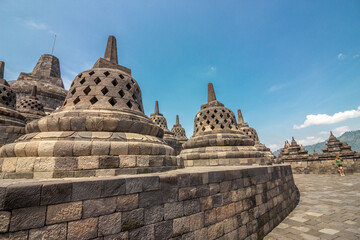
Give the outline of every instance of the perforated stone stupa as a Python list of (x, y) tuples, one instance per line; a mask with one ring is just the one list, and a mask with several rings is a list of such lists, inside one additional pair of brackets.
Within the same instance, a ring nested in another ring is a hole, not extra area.
[(286, 140), (284, 147), (284, 148), (280, 150), (279, 157), (280, 161), (284, 162), (289, 161), (303, 161), (310, 160), (311, 158), (310, 154), (309, 156), (307, 149), (306, 151), (303, 146), (299, 146), (295, 140), (293, 136), (292, 139), (290, 146), (289, 144)]
[(224, 165), (236, 165), (271, 164), (271, 160), (266, 158), (263, 153), (255, 148), (255, 142), (250, 138), (238, 129), (235, 116), (233, 112), (218, 101), (217, 102), (213, 86), (210, 82), (208, 85), (208, 103), (201, 105), (201, 110), (196, 114), (194, 122), (194, 132), (192, 137), (187, 142), (183, 144), (183, 149), (179, 156), (183, 157), (185, 166)]
[(159, 104), (157, 100), (155, 103), (155, 111), (150, 116), (150, 118), (155, 124), (163, 129), (164, 133), (163, 139), (164, 139), (166, 143), (170, 145), (171, 147), (175, 149), (177, 156), (180, 152), (182, 143), (181, 143), (175, 138), (174, 133), (169, 130), (167, 126), (167, 121), (163, 114), (159, 113)]
[(64, 88), (63, 82), (61, 78), (60, 65), (59, 59), (53, 55), (47, 54), (42, 55), (31, 73), (27, 73), (21, 72), (17, 80), (15, 81), (10, 81), (9, 83), (12, 88), (17, 96), (17, 104), (21, 103), (21, 100), (29, 98), (31, 95), (32, 90), (34, 86), (37, 86), (38, 93), (37, 94), (38, 99), (44, 106), (44, 110), (48, 113), (54, 111), (57, 107), (62, 105), (66, 97), (67, 92)]
[(180, 116), (176, 115), (176, 122), (171, 130), (172, 134), (173, 132), (175, 137), (180, 143), (184, 143), (189, 139), (186, 136), (185, 130), (182, 126), (179, 121), (179, 117)]
[(24, 116), (26, 117), (26, 122), (29, 122), (33, 120), (38, 119), (46, 115), (44, 111), (44, 107), (37, 97), (37, 88), (35, 85), (30, 96), (25, 98), (22, 100), (20, 102), (17, 106), (17, 110)]
[(242, 113), (240, 109), (238, 109), (238, 129), (245, 134), (255, 142), (255, 147), (260, 151), (262, 151), (267, 158), (272, 160), (275, 164), (276, 162), (276, 158), (274, 154), (272, 153), (270, 149), (260, 142), (257, 132), (254, 128), (250, 127), (248, 123), (244, 121)]
[(2, 165), (1, 178), (54, 178), (130, 174), (172, 170), (182, 166), (180, 159), (176, 157), (174, 149), (166, 144), (162, 138), (164, 133), (163, 129), (156, 125), (144, 114), (140, 87), (132, 76), (130, 70), (117, 64), (116, 39), (110, 35), (104, 57), (97, 61), (92, 69), (84, 71), (75, 77), (62, 108), (45, 117), (31, 122), (26, 125), (27, 134), (22, 137), (15, 143), (3, 146), (0, 153)]
[(15, 107), (16, 101), (16, 94), (11, 88), (8, 83), (4, 78), (4, 73), (5, 63), (2, 61), (0, 61), (0, 146), (5, 144), (14, 142), (17, 138), (25, 134), (25, 117), (18, 112)]

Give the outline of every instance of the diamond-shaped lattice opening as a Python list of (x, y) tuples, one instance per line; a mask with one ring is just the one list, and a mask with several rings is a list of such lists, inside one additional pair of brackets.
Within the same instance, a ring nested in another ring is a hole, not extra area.
[(225, 110), (222, 110), (223, 113), (225, 113)]
[(105, 87), (100, 91), (104, 94), (102, 95), (106, 95), (107, 92), (108, 94), (109, 90)]
[(94, 79), (95, 84), (98, 85), (101, 81), (99, 77), (98, 77)]
[(111, 74), (107, 71), (105, 72), (104, 73), (104, 74), (106, 77), (110, 75)]
[(216, 119), (215, 118), (215, 123), (218, 124), (220, 122)]
[(126, 86), (129, 91), (131, 89), (131, 85), (128, 83), (127, 82)]
[(118, 92), (120, 96), (120, 97), (124, 97), (125, 94), (122, 89)]
[(201, 111), (199, 115), (200, 115), (201, 117), (202, 113)]
[(140, 105), (139, 104), (138, 108), (141, 112), (142, 110), (142, 109)]
[(134, 85), (135, 83), (135, 82), (132, 78), (131, 81)]
[(76, 77), (81, 78), (82, 74), (81, 72), (80, 74)]
[(227, 120), (225, 118), (224, 122), (227, 123)]
[(90, 77), (91, 76), (96, 72), (92, 71), (90, 72), (89, 73)]
[(114, 86), (118, 85), (118, 81), (115, 79), (111, 82), (113, 85)]
[(122, 79), (124, 79), (124, 76), (121, 74), (118, 76)]
[(207, 110), (207, 114), (211, 113), (209, 112), (211, 111)]
[(201, 127), (203, 124), (201, 121), (200, 123)]
[(78, 96), (73, 102), (75, 105), (79, 102), (80, 102), (80, 98)]
[(34, 106), (31, 106), (31, 109), (34, 109)]
[(132, 97), (136, 102), (137, 98), (135, 94), (133, 94)]
[(88, 95), (91, 90), (92, 89), (88, 86), (82, 91), (86, 94), (84, 95)]
[(73, 81), (71, 85), (71, 88), (73, 86), (75, 82)]
[(6, 89), (7, 88), (3, 87), (3, 90), (6, 91)]
[(215, 118), (215, 115), (213, 114), (210, 116), (213, 118)]
[(224, 125), (222, 123), (220, 126), (221, 129), (224, 129)]
[(202, 131), (205, 131), (205, 127), (202, 127)]
[(208, 120), (205, 122), (208, 124), (211, 122)]
[(228, 113), (227, 112), (227, 117), (230, 118), (230, 114)]
[(131, 108), (133, 106), (131, 102), (130, 101), (130, 100), (126, 103), (129, 108)]
[(94, 97), (90, 99), (90, 103), (93, 105), (94, 104), (99, 100), (94, 96)]
[(212, 131), (215, 127), (212, 125), (210, 125), (210, 129), (211, 127)]
[(215, 109), (214, 112), (215, 113), (219, 112)]
[(84, 77), (81, 81), (80, 79), (80, 83), (81, 85), (85, 83), (85, 82), (86, 81)]
[(113, 97), (109, 99), (108, 102), (113, 106), (118, 102), (116, 101)]
[(208, 118), (207, 117), (205, 114), (203, 117), (204, 120)]
[(229, 123), (229, 128), (232, 129), (232, 127)]
[(222, 118), (223, 118), (223, 114), (218, 115)]

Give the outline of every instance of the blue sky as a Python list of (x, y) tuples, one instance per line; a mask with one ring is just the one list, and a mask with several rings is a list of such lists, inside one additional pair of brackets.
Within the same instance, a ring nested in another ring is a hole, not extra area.
[(213, 82), (218, 100), (234, 111), (241, 107), (246, 122), (257, 130), (261, 141), (274, 149), (282, 146), (284, 141), (292, 136), (305, 145), (329, 138), (327, 131), (334, 130), (337, 135), (346, 130), (359, 130), (360, 115), (360, 1), (168, 1), (72, 1), (0, 0), (0, 59), (6, 62), (5, 79), (14, 81), (21, 72), (31, 72), (41, 54), (50, 53), (55, 32), (57, 39), (54, 53), (60, 60), (63, 80), (67, 90), (77, 73), (89, 69), (99, 57), (103, 56), (108, 35), (117, 36), (119, 63), (132, 69), (133, 75), (142, 89), (144, 109), (147, 115), (153, 112), (155, 99), (159, 101), (160, 111), (167, 119), (169, 129), (174, 124), (176, 114), (180, 114), (180, 121), (190, 138), (193, 132), (193, 120), (201, 105), (206, 102), (207, 82)]

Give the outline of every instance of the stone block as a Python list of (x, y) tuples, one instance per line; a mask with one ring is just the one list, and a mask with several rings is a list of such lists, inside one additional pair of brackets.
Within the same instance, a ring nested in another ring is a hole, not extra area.
[(216, 210), (214, 209), (210, 209), (212, 210), (205, 211), (204, 217), (204, 221), (205, 225), (206, 226), (210, 225), (216, 222)]
[(98, 169), (99, 167), (99, 157), (97, 156), (81, 156), (77, 158), (78, 160), (78, 169)]
[(98, 180), (87, 180), (85, 181), (73, 182), (72, 200), (75, 201), (89, 199), (99, 198), (101, 194), (102, 181)]
[(214, 184), (209, 184), (209, 187), (210, 195), (212, 195), (216, 194), (220, 192), (220, 185), (217, 183), (212, 183)]
[(15, 231), (25, 230), (35, 228), (43, 227), (45, 223), (45, 215), (46, 209), (45, 205), (40, 207), (33, 207), (17, 209), (12, 210), (12, 213), (10, 225), (10, 231), (14, 232)]
[(200, 203), (200, 209), (201, 211), (205, 211), (213, 208), (212, 199), (212, 197), (210, 196), (206, 197), (203, 197), (199, 199)]
[(110, 155), (127, 155), (128, 153), (128, 145), (127, 143), (119, 142), (111, 142), (110, 149)]
[(73, 202), (65, 203), (54, 205), (50, 205), (47, 207), (47, 211), (46, 224), (51, 224), (65, 222), (76, 220), (80, 219), (82, 215), (82, 206), (83, 206), (81, 201), (77, 202)]
[(68, 240), (83, 239), (89, 239), (97, 237), (98, 225), (98, 218), (87, 218), (89, 219), (80, 220), (68, 223), (68, 229), (67, 238)]
[(196, 196), (198, 197), (202, 197), (209, 196), (210, 194), (210, 190), (209, 185), (205, 184), (207, 185), (201, 185), (196, 187)]
[(18, 158), (5, 158), (3, 159), (2, 168), (1, 167), (2, 171), (3, 172), (14, 172), (16, 171), (17, 159)]
[(144, 209), (141, 208), (126, 212), (122, 212), (122, 230), (125, 231), (129, 231), (140, 227), (144, 225)]
[(223, 236), (224, 232), (223, 227), (223, 223), (221, 222), (219, 223), (217, 223), (208, 227), (208, 239), (211, 240), (219, 238), (222, 236)]
[(143, 192), (139, 193), (139, 207), (144, 208), (149, 207), (153, 205), (157, 205), (162, 204), (162, 192), (158, 190), (159, 191), (155, 191)]
[(35, 158), (36, 157), (30, 157), (22, 158), (24, 157), (20, 157), (17, 159), (16, 172), (32, 172), (34, 168)]
[(119, 166), (119, 157), (117, 156), (100, 156), (99, 159), (99, 168), (105, 169), (110, 168), (118, 168)]
[(11, 213), (6, 211), (0, 211), (0, 233), (3, 232), (7, 232), (9, 227), (10, 221)]
[(195, 200), (190, 200), (184, 201), (184, 215), (190, 215), (195, 213), (200, 212), (200, 204), (199, 199), (193, 199)]
[(64, 202), (68, 202), (71, 200), (72, 192), (72, 183), (69, 183), (64, 182), (60, 183), (47, 183), (43, 184), (42, 188), (41, 197), (41, 205), (47, 205), (60, 203)]
[(159, 177), (157, 176), (154, 176), (150, 177), (146, 177), (146, 179), (144, 179), (143, 184), (143, 191), (147, 191), (158, 190), (160, 189), (160, 184)]
[(25, 142), (20, 142), (16, 144), (14, 148), (14, 150), (16, 157), (26, 157), (25, 147), (27, 143)]
[(7, 209), (12, 209), (28, 207), (34, 206), (38, 206), (40, 203), (40, 197), (41, 185), (39, 184), (15, 184), (7, 187), (6, 194), (4, 198), (4, 208)]
[(150, 166), (149, 161), (149, 156), (143, 155), (138, 156), (136, 158), (136, 163), (137, 161), (136, 165), (139, 167), (148, 167)]
[(186, 217), (177, 218), (173, 220), (173, 232), (174, 236), (180, 236), (190, 231), (190, 224), (189, 217), (185, 216)]
[(120, 161), (119, 166), (120, 168), (124, 168), (135, 167), (136, 165), (136, 156), (131, 156), (121, 155), (120, 157)]
[(110, 235), (104, 236), (104, 238), (102, 239), (107, 240), (128, 240), (129, 236), (128, 237), (129, 233), (128, 235), (129, 232), (119, 232), (121, 233)]
[(154, 229), (155, 239), (158, 240), (163, 240), (170, 239), (173, 234), (173, 225), (171, 220), (167, 220), (169, 221), (164, 221), (156, 224), (154, 225)]
[(159, 205), (157, 206), (153, 206), (147, 209), (145, 209), (145, 225), (154, 224), (152, 223), (160, 222), (163, 220), (164, 216), (164, 209), (163, 205)]
[(69, 157), (73, 156), (73, 151), (74, 141), (59, 141), (55, 144), (54, 149), (54, 156), (57, 157)]
[(223, 205), (223, 195), (219, 193), (220, 194), (213, 195), (212, 198), (213, 207), (218, 207)]
[(93, 142), (87, 141), (75, 141), (73, 149), (73, 155), (76, 156), (89, 156), (91, 155), (92, 143)]
[(55, 158), (49, 157), (39, 157), (35, 159), (34, 167), (34, 171), (38, 172), (49, 171), (53, 171), (55, 168)]
[(125, 194), (126, 190), (126, 188), (125, 179), (104, 179), (102, 182), (102, 186), (101, 197), (117, 196), (123, 194)]
[(180, 201), (192, 199), (196, 198), (196, 187), (183, 187), (185, 188), (180, 188), (179, 191), (179, 196), (178, 196)]
[(184, 211), (183, 202), (172, 202), (170, 203), (165, 203), (164, 206), (164, 219), (167, 220), (181, 217), (184, 215)]
[(93, 141), (91, 155), (94, 156), (105, 155), (109, 155), (110, 151), (110, 142), (102, 141)]
[(148, 225), (134, 230), (129, 233), (129, 240), (137, 240), (142, 239), (151, 240), (155, 240), (154, 231), (154, 225)]
[(60, 240), (66, 240), (67, 230), (67, 224), (65, 223), (61, 224), (57, 224), (48, 226), (41, 228), (35, 229), (31, 229), (29, 232), (29, 240), (39, 240), (37, 239), (46, 240), (51, 240), (55, 239)]
[(126, 181), (126, 194), (128, 194), (142, 192), (143, 179), (139, 178), (127, 178)]
[(129, 195), (122, 195), (117, 197), (117, 201), (116, 203), (117, 207), (117, 211), (129, 211), (138, 208), (139, 204), (139, 195), (137, 194), (133, 194)]
[(207, 228), (203, 228), (194, 232), (194, 236), (195, 240), (198, 240), (207, 239)]
[[(21, 231), (10, 233), (7, 235), (6, 234), (4, 240), (19, 240), (23, 240), (28, 238), (28, 230), (24, 231)], [(3, 240), (1, 237), (0, 238), (2, 240)]]
[(107, 198), (104, 198), (91, 200), (87, 200), (83, 202), (83, 218), (95, 217), (103, 215), (106, 215), (115, 212), (116, 208), (116, 197), (111, 197)]
[(204, 227), (204, 212), (199, 212), (201, 213), (194, 214), (189, 216), (190, 226), (190, 231), (194, 231), (200, 229)]
[(118, 233), (121, 231), (121, 214), (120, 212), (118, 213), (114, 213), (109, 215), (101, 216), (99, 218), (98, 235), (101, 236), (110, 235)]

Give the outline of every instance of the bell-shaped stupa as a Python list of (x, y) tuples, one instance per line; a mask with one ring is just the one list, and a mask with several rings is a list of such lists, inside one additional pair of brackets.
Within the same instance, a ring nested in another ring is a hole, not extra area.
[(90, 70), (86, 70), (75, 77), (62, 108), (45, 117), (31, 122), (26, 125), (27, 134), (22, 137), (15, 143), (3, 146), (0, 153), (3, 161), (14, 166), (11, 173), (2, 168), (2, 177), (13, 178), (19, 177), (36, 178), (48, 178), (94, 176), (106, 176), (164, 171), (175, 169), (182, 165), (180, 159), (176, 157), (174, 149), (166, 144), (162, 138), (164, 133), (163, 129), (154, 124), (144, 113), (140, 87), (131, 74), (131, 70), (117, 64), (116, 38), (110, 35), (107, 45), (104, 58), (100, 58)]
[(234, 165), (258, 165), (271, 164), (271, 160), (266, 158), (262, 152), (257, 150), (254, 146), (255, 142), (245, 134), (238, 130), (235, 116), (233, 112), (218, 101), (217, 101), (212, 83), (208, 83), (208, 103), (201, 105), (201, 110), (196, 114), (194, 122), (194, 132), (192, 137), (187, 142), (183, 144), (183, 149), (180, 155), (184, 160), (185, 166)]
[(46, 115), (44, 111), (44, 107), (37, 97), (37, 87), (33, 85), (33, 89), (31, 95), (21, 100), (19, 104), (17, 105), (17, 109), (22, 115), (26, 117), (26, 121), (27, 123), (40, 118)]
[(60, 62), (58, 58), (52, 55), (48, 54), (43, 54), (38, 61), (36, 65), (31, 73), (27, 73), (21, 72), (17, 80), (13, 81), (8, 81), (11, 87), (17, 95), (17, 105), (22, 101), (20, 100), (26, 99), (31, 96), (32, 91), (34, 86), (37, 86), (37, 97), (40, 102), (44, 105), (44, 111), (47, 113), (54, 111), (57, 107), (62, 105), (68, 92), (64, 89), (64, 85), (61, 77), (60, 66)]
[(176, 124), (174, 124), (172, 129), (171, 130), (171, 131), (174, 135), (177, 140), (182, 143), (184, 143), (189, 139), (186, 136), (185, 130), (182, 126), (179, 121), (179, 117), (180, 116), (176, 115)]
[(15, 107), (16, 103), (16, 94), (11, 88), (8, 83), (4, 78), (4, 71), (5, 63), (2, 61), (0, 61), (0, 146), (5, 144), (14, 142), (17, 138), (25, 134), (25, 117), (18, 112)]
[(155, 101), (155, 112), (150, 115), (150, 119), (158, 126), (162, 128), (164, 132), (164, 134), (163, 138), (168, 145), (175, 149), (177, 155), (180, 153), (182, 144), (175, 138), (174, 133), (169, 130), (167, 126), (167, 121), (165, 117), (159, 111), (159, 105), (158, 101)]
[(260, 151), (264, 152), (265, 157), (269, 158), (274, 163), (276, 163), (276, 156), (272, 153), (270, 149), (260, 142), (257, 132), (254, 128), (250, 127), (248, 123), (244, 121), (244, 119), (242, 113), (240, 109), (238, 109), (238, 129), (245, 134), (255, 142), (255, 147)]

